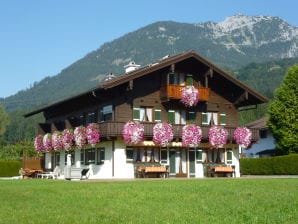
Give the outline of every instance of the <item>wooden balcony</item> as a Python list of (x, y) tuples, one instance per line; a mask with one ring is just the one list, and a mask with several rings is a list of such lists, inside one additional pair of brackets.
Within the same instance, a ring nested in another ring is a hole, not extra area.
[[(118, 137), (122, 137), (122, 130), (125, 123), (126, 122), (121, 122), (109, 121), (107, 122), (99, 123), (99, 127), (101, 134), (101, 136), (105, 138)], [(156, 123), (148, 122), (144, 122), (144, 137), (147, 138), (152, 139), (153, 135), (153, 127)], [(181, 139), (182, 133), (182, 129), (184, 125), (174, 124), (173, 123), (174, 139)], [(225, 130), (226, 128), (228, 132), (228, 142), (233, 142), (233, 134), (236, 128), (237, 127), (231, 127), (225, 126)], [(210, 127), (211, 126), (201, 126), (202, 132), (202, 140), (208, 140), (208, 134)], [(256, 141), (259, 140), (259, 129), (250, 129), (252, 132), (252, 141)]]
[[(161, 88), (161, 99), (181, 99), (182, 95), (182, 90), (184, 86), (178, 85), (174, 85), (170, 84)], [(209, 101), (210, 89), (205, 87), (200, 87), (198, 88), (199, 94), (199, 100), (202, 101)]]

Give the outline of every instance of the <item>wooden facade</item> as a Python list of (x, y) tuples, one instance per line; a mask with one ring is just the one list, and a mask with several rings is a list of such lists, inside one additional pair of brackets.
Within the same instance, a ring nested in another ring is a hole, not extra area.
[[(29, 116), (38, 113), (43, 112), (46, 121), (38, 126), (38, 134), (50, 133), (56, 130), (62, 131), (66, 128), (73, 128), (90, 123), (98, 123), (102, 137), (102, 142), (110, 142), (113, 138), (112, 153), (113, 167), (117, 162), (113, 156), (117, 142), (124, 144), (122, 138), (122, 127), (128, 121), (137, 120), (144, 124), (145, 132), (145, 141), (152, 141), (153, 129), (154, 124), (159, 121), (165, 121), (172, 123), (174, 131), (174, 140), (177, 144), (171, 148), (167, 149), (167, 164), (171, 161), (171, 152), (179, 152), (175, 158), (181, 156), (181, 161), (185, 162), (186, 171), (187, 176), (191, 176), (190, 160), (193, 156), (190, 150), (178, 144), (181, 140), (182, 127), (189, 123), (194, 123), (202, 127), (203, 137), (200, 149), (207, 150), (212, 148), (208, 143), (208, 130), (213, 125), (223, 125), (229, 132), (228, 143), (223, 149), (224, 154), (229, 147), (236, 151), (237, 147), (233, 139), (233, 133), (238, 125), (238, 108), (265, 103), (267, 99), (233, 77), (193, 51), (190, 51), (161, 60), (154, 64), (146, 66), (101, 83), (98, 87), (74, 97), (59, 102), (24, 115)], [(193, 85), (198, 89), (200, 97), (198, 106), (187, 108), (180, 102), (181, 96), (181, 89), (187, 85)], [(258, 129), (252, 129), (253, 141), (259, 140)], [(161, 157), (161, 149), (157, 146), (150, 146), (158, 149), (159, 161)], [(144, 143), (134, 147), (145, 147)], [(181, 147), (185, 149), (184, 153), (180, 152)], [(111, 175), (115, 176), (114, 169)], [(206, 123), (206, 115), (209, 119)], [(142, 118), (138, 117), (140, 113)], [(208, 155), (208, 151), (204, 152)]]

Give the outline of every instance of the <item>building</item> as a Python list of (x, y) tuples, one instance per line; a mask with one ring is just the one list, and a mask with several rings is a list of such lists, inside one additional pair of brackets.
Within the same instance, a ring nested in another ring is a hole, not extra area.
[[(90, 172), (89, 178), (93, 179), (108, 178), (136, 178), (136, 167), (140, 165), (151, 166), (167, 166), (170, 177), (204, 177), (208, 175), (207, 169), (210, 164), (214, 165), (231, 166), (235, 169), (235, 175), (239, 177), (239, 154), (238, 147), (233, 138), (233, 133), (238, 125), (238, 110), (254, 105), (265, 103), (267, 99), (212, 63), (193, 51), (190, 51), (173, 56), (165, 57), (155, 63), (142, 67), (132, 63), (133, 68), (126, 67), (127, 72), (120, 76), (106, 80), (97, 87), (78, 95), (52, 104), (26, 114), (25, 118), (42, 112), (46, 121), (38, 125), (38, 134), (42, 135), (56, 131), (61, 131), (67, 128), (72, 129), (81, 125), (85, 126), (90, 123), (97, 123), (101, 134), (101, 142), (94, 147), (86, 145), (83, 150), (77, 148), (67, 152), (63, 150), (44, 153), (45, 168), (52, 169), (57, 166), (63, 170), (67, 162), (67, 154), (71, 154), (71, 167), (88, 168)], [(140, 121), (144, 126), (144, 140), (137, 144), (125, 144), (122, 135), (122, 130), (127, 121)], [(172, 124), (173, 130), (173, 140), (168, 145), (163, 147), (152, 142), (153, 128), (156, 122), (167, 122)], [(195, 147), (186, 147), (181, 143), (182, 129), (186, 124), (193, 123), (199, 125), (202, 131), (201, 143)], [(209, 129), (214, 125), (223, 126), (228, 133), (228, 142), (220, 147), (214, 147), (209, 143), (208, 136)], [(181, 103), (181, 92), (184, 86), (193, 86), (199, 91), (199, 103), (195, 106), (186, 106)], [(259, 137), (259, 129), (252, 129), (252, 141), (257, 141)]]
[(262, 118), (245, 125), (249, 128), (259, 129), (259, 133), (260, 139), (252, 145), (247, 150), (243, 150), (243, 155), (244, 153), (245, 157), (251, 158), (267, 157), (274, 156), (276, 151), (275, 142), (275, 140), (271, 132), (266, 124), (267, 119), (264, 117)]

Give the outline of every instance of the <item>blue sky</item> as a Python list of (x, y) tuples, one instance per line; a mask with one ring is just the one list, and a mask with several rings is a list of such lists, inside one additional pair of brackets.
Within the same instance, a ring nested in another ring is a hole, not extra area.
[(298, 26), (298, 1), (294, 0), (186, 0), (152, 0), (148, 1), (134, 0), (117, 1), (113, 0), (80, 0), (28, 0), (24, 1), (16, 0), (0, 0), (0, 98), (12, 95), (31, 86), (34, 82), (42, 80), (44, 77), (56, 75), (63, 69), (84, 56), (91, 51), (98, 49), (103, 43), (111, 41), (127, 33), (157, 21), (171, 20), (177, 22), (196, 23), (209, 21), (218, 22), (228, 17), (239, 13), (251, 16), (256, 15), (267, 15), (278, 16), (294, 26)]

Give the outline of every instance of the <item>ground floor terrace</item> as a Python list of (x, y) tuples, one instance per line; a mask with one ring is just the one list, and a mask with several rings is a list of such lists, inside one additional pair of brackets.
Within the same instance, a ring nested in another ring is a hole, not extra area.
[(88, 170), (87, 177), (89, 179), (124, 178), (168, 177), (181, 177), (198, 178), (218, 176), (229, 176), (240, 177), (239, 166), (239, 152), (238, 145), (234, 144), (228, 144), (221, 148), (215, 149), (210, 147), (209, 143), (201, 143), (197, 148), (187, 148), (182, 146), (181, 142), (172, 142), (168, 147), (156, 147), (152, 141), (144, 141), (142, 144), (133, 146), (125, 144), (120, 138), (102, 142), (98, 144), (94, 147), (90, 146), (83, 149), (77, 149), (69, 151), (52, 151), (43, 154), (43, 163), (42, 165), (45, 170), (55, 170), (60, 178), (64, 178), (69, 175), (67, 169), (86, 171)]

